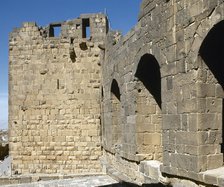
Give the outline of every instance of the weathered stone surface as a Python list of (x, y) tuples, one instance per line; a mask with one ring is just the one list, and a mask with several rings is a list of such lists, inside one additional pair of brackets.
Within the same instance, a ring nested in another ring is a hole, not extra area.
[[(221, 153), (221, 144), (223, 140), (223, 89), (224, 85), (223, 74), (223, 67), (220, 63), (222, 58), (223, 40), (222, 36), (224, 12), (224, 3), (218, 0), (209, 2), (200, 0), (189, 1), (179, 0), (147, 0), (143, 0), (141, 6), (138, 23), (126, 36), (122, 36), (118, 31), (108, 31), (106, 17), (101, 14), (83, 14), (77, 19), (59, 23), (53, 23), (45, 28), (40, 28), (34, 23), (24, 23), (22, 28), (14, 30), (11, 34), (9, 47), (10, 51), (9, 61), (10, 67), (10, 113), (9, 117), (10, 127), (10, 151), (14, 173), (71, 173), (98, 172), (103, 171), (98, 159), (101, 155), (107, 163), (106, 168), (113, 168), (116, 175), (121, 175), (126, 180), (139, 184), (146, 182), (152, 183), (156, 177), (165, 184), (170, 184), (176, 186), (196, 186), (195, 183), (176, 178), (183, 177), (199, 182), (218, 185), (223, 184), (222, 177), (206, 175), (202, 177), (201, 172), (223, 166), (223, 153)], [(158, 177), (154, 169), (145, 172), (141, 163), (147, 163), (151, 161), (162, 161), (162, 172), (171, 176), (171, 178)], [(59, 25), (63, 28), (60, 37), (54, 37), (53, 28)], [(91, 35), (87, 36), (85, 28), (90, 26)]]
[[(120, 103), (125, 112), (120, 114), (122, 121), (122, 132), (123, 136), (120, 156), (129, 159), (128, 154), (137, 154), (143, 156), (146, 152), (145, 160), (155, 159), (155, 154), (160, 154), (159, 150), (163, 150), (163, 156), (164, 172), (173, 175), (181, 175), (185, 177), (203, 181), (203, 179), (199, 179), (198, 172), (213, 168), (221, 167), (220, 154), (220, 145), (221, 139), (220, 134), (223, 128), (220, 120), (222, 115), (222, 102), (223, 86), (216, 80), (217, 76), (212, 68), (207, 64), (206, 60), (199, 51), (205, 39), (206, 35), (218, 21), (215, 17), (215, 13), (211, 13), (211, 6), (217, 11), (224, 4), (214, 3), (208, 4), (200, 0), (187, 2), (181, 1), (158, 1), (155, 7), (155, 1), (143, 1), (141, 7), (139, 18), (139, 23), (134, 27), (135, 33), (131, 32), (122, 38), (119, 43), (110, 48), (111, 42), (108, 35), (106, 42), (106, 48), (102, 65), (103, 74), (104, 100), (103, 114), (105, 115), (103, 122), (104, 129), (109, 129), (111, 125), (110, 120), (113, 115), (110, 111), (111, 83), (113, 79), (118, 82), (121, 98)], [(142, 69), (148, 69), (145, 74), (150, 74), (148, 85), (142, 77), (136, 77), (140, 65), (146, 54), (154, 55), (160, 68), (159, 69), (161, 76), (159, 83), (157, 81), (157, 86), (161, 83), (161, 92), (162, 108), (159, 107), (158, 101), (159, 93), (155, 96), (150, 88), (156, 81), (155, 75), (150, 72), (150, 68), (156, 70), (151, 59), (147, 60), (148, 66), (142, 66)], [(105, 140), (103, 146), (110, 144), (110, 131), (104, 131), (103, 136)], [(160, 145), (154, 133), (162, 135), (162, 146), (154, 149), (155, 145)], [(120, 163), (119, 157), (112, 158), (108, 157), (112, 164)], [(130, 140), (130, 134), (135, 134), (136, 141)], [(132, 152), (132, 141), (137, 151)], [(138, 39), (133, 42), (132, 35), (135, 39), (135, 34)], [(224, 16), (219, 10), (219, 16), (223, 18)], [(131, 119), (130, 116), (135, 116), (135, 119)], [(210, 12), (213, 16), (208, 18)], [(135, 128), (130, 128), (131, 124)], [(216, 161), (211, 161), (216, 157)], [(110, 149), (106, 150), (112, 153)], [(139, 84), (140, 81), (143, 85)]]
[[(90, 15), (81, 15), (80, 18), (66, 22), (58, 23), (53, 23), (45, 28), (39, 27), (34, 23), (24, 23), (22, 28), (12, 32), (10, 40), (10, 53), (9, 57), (10, 65), (10, 88), (9, 92), (10, 98), (9, 126), (10, 130), (10, 154), (12, 157), (12, 170), (14, 174), (39, 173), (84, 173), (101, 172), (102, 168), (99, 162), (99, 158), (102, 154), (100, 143), (100, 93), (101, 71), (99, 64), (100, 59), (99, 55), (101, 51), (97, 46), (103, 42), (105, 37), (107, 28), (107, 18), (101, 14), (92, 14)], [(61, 26), (62, 31), (59, 37), (54, 36), (53, 30), (55, 26)], [(86, 32), (84, 28), (89, 26), (86, 21), (91, 23), (91, 38), (86, 38)]]
[(0, 181), (2, 185), (6, 185), (10, 187), (36, 187), (43, 186), (41, 187), (58, 186), (64, 187), (68, 186), (72, 187), (79, 186), (85, 187), (96, 186), (120, 186), (121, 184), (117, 181), (110, 177), (102, 174), (103, 175), (99, 175), (79, 176), (71, 175), (57, 176), (53, 175), (39, 176), (22, 176), (21, 178), (15, 177), (10, 180), (6, 178), (4, 178), (0, 179)]

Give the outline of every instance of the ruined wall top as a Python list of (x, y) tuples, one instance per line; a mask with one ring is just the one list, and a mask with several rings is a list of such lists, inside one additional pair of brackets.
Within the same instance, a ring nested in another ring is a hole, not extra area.
[[(58, 22), (54, 22), (45, 27), (41, 27), (39, 26), (34, 22), (24, 22), (22, 28), (18, 28), (14, 29), (10, 36), (11, 39), (17, 36), (20, 31), (31, 31), (35, 31), (35, 34), (31, 32), (29, 36), (35, 37), (39, 37), (52, 39), (63, 38), (71, 38), (72, 42), (75, 40), (83, 39), (87, 39), (95, 42), (96, 41), (101, 41), (105, 38), (105, 34), (108, 30), (108, 22), (107, 18), (104, 14), (98, 13), (96, 14), (81, 14), (78, 18), (70, 20)], [(29, 28), (33, 29), (29, 30)]]

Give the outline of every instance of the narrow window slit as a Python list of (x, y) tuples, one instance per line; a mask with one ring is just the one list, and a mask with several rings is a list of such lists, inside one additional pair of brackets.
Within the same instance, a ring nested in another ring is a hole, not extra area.
[(90, 38), (91, 34), (90, 27), (90, 22), (89, 18), (85, 19), (82, 19), (82, 37), (85, 38)]
[(59, 79), (57, 79), (57, 89), (59, 89)]

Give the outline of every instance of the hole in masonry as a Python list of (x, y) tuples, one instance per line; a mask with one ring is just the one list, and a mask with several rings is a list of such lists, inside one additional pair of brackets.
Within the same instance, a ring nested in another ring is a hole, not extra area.
[(55, 25), (50, 25), (49, 37), (60, 37), (61, 33), (61, 24), (53, 24)]
[(90, 27), (90, 22), (89, 18), (85, 19), (82, 19), (82, 37), (85, 38), (90, 38), (91, 34)]

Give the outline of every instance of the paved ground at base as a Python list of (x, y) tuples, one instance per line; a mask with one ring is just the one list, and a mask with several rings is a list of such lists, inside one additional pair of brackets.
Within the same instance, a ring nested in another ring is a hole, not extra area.
[(120, 187), (121, 185), (115, 180), (108, 176), (104, 175), (102, 176), (86, 176), (70, 179), (53, 180), (49, 181), (42, 181), (33, 183), (25, 184), (7, 185), (4, 186), (7, 187), (106, 187), (113, 186)]

